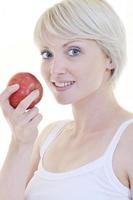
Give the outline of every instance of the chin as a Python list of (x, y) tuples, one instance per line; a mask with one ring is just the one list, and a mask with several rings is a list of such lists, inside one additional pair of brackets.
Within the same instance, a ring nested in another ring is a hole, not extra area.
[(56, 99), (57, 103), (61, 104), (62, 105), (67, 105), (72, 104), (72, 102), (65, 100), (61, 100), (57, 99), (59, 100)]
[(57, 96), (59, 97), (55, 96), (54, 97), (57, 103), (61, 104), (62, 105), (68, 105), (73, 103), (73, 100), (67, 97), (65, 97), (61, 96), (63, 97), (59, 96), (61, 97)]

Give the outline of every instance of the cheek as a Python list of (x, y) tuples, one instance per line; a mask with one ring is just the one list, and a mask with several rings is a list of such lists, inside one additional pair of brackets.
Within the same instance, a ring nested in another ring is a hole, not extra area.
[(80, 67), (80, 75), (78, 76), (82, 77), (83, 83), (87, 84), (89, 87), (89, 88), (91, 87), (95, 89), (99, 88), (99, 87), (101, 84), (103, 79), (104, 71), (104, 66), (102, 61), (101, 63), (101, 60), (94, 58), (96, 59), (89, 59), (83, 62), (85, 64), (83, 65), (82, 63), (82, 70)]
[(44, 63), (42, 61), (41, 68), (41, 73), (45, 81), (47, 82), (49, 74), (48, 71), (48, 67), (47, 69), (45, 65), (44, 67)]

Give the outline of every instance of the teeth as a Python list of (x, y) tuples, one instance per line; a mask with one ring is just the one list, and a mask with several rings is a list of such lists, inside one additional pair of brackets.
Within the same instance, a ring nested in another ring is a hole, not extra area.
[(55, 83), (56, 86), (59, 87), (65, 87), (73, 84), (75, 82), (73, 81), (68, 81), (70, 82), (59, 83)]

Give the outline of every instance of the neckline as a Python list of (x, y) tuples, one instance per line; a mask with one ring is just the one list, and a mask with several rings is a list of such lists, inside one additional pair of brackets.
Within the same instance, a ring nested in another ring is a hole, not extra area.
[[(102, 166), (103, 166), (104, 162), (104, 160), (105, 156), (103, 155), (98, 158), (92, 161), (91, 161), (88, 163), (74, 169), (68, 171), (60, 172), (52, 172), (45, 169), (45, 165), (43, 165), (42, 163), (42, 159), (41, 162), (41, 173), (45, 175), (45, 177), (49, 178), (50, 179), (65, 178), (73, 176), (77, 176), (85, 173), (89, 171), (94, 170)], [(43, 163), (45, 164), (45, 162)]]
[[(108, 157), (108, 152), (110, 148), (110, 147), (118, 134), (117, 133), (121, 130), (123, 126), (129, 123), (131, 122), (129, 121), (133, 121), (133, 118), (131, 118), (125, 121), (120, 123), (120, 124), (116, 130), (115, 133), (112, 138), (108, 145), (103, 154), (96, 159), (91, 161), (88, 163), (71, 170), (66, 171), (62, 172), (53, 172), (49, 171), (46, 169), (45, 168), (45, 162), (43, 164), (42, 162), (45, 155), (45, 152), (43, 157), (42, 155), (41, 161), (40, 159), (41, 165), (41, 171), (47, 178), (54, 179), (67, 177), (80, 175), (89, 171), (90, 171), (100, 168), (98, 167), (102, 167), (105, 163), (106, 157)], [(43, 160), (45, 161), (45, 159)]]

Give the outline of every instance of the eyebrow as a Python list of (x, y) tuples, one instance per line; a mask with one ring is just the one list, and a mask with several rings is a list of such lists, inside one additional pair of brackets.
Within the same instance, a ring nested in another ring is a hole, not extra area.
[[(79, 41), (80, 40), (73, 40), (71, 41), (70, 41), (66, 43), (65, 43), (61, 46), (65, 47), (72, 43)], [(44, 46), (44, 48), (49, 49), (49, 47), (48, 46)]]
[(73, 40), (68, 42), (64, 44), (63, 43), (63, 47), (65, 47), (74, 42), (80, 41), (78, 40)]

